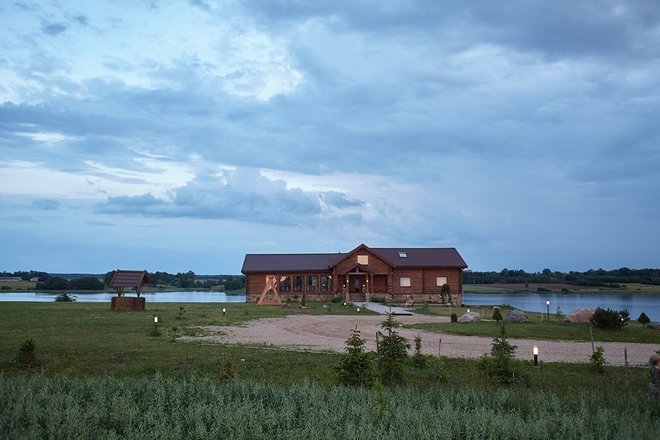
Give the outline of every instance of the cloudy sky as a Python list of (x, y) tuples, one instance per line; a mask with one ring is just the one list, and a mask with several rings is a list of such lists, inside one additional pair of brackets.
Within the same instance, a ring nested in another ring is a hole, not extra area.
[(201, 274), (239, 273), (245, 253), (349, 251), (361, 243), (374, 247), (456, 247), (473, 270), (523, 269), (529, 271), (660, 267), (660, 9), (656, 0), (454, 1), (169, 0), (50, 1), (10, 0), (0, 2), (0, 271), (104, 272), (119, 268), (175, 272), (191, 270)]

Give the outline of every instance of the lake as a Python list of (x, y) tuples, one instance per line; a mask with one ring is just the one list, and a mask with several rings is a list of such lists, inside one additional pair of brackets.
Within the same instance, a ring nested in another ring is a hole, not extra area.
[(549, 310), (551, 315), (555, 314), (558, 306), (564, 315), (576, 309), (583, 308), (608, 308), (616, 310), (627, 309), (630, 313), (630, 320), (636, 320), (643, 311), (651, 320), (656, 322), (660, 321), (660, 295), (645, 293), (578, 293), (574, 292), (568, 293), (534, 292), (504, 293), (463, 293), (463, 303), (473, 305), (497, 305), (508, 304), (521, 310), (547, 313), (546, 299), (550, 301)]
[[(562, 313), (566, 314), (573, 310), (581, 308), (609, 308), (617, 310), (628, 309), (631, 320), (636, 320), (641, 312), (645, 312), (652, 321), (660, 322), (660, 295), (644, 293), (609, 293), (605, 294), (593, 293), (542, 293), (534, 292), (504, 293), (464, 293), (463, 298), (464, 304), (475, 305), (498, 305), (507, 304), (526, 311), (547, 313), (546, 300), (550, 300), (550, 314), (555, 314), (558, 306)], [(146, 298), (147, 302), (186, 302), (241, 303), (246, 301), (246, 294), (228, 294), (224, 292), (204, 291), (143, 292), (142, 296)], [(48, 293), (38, 292), (1, 292), (0, 301), (53, 302), (59, 292)], [(109, 292), (102, 293), (72, 293), (78, 302), (110, 302), (115, 293)], [(127, 296), (136, 296), (133, 292)]]
[[(140, 295), (145, 298), (147, 302), (189, 302), (194, 303), (201, 302), (234, 303), (243, 303), (247, 300), (245, 294), (228, 294), (224, 292), (208, 291), (169, 291), (167, 292), (145, 292)], [(60, 292), (47, 293), (41, 292), (2, 292), (0, 295), (0, 301), (54, 302), (55, 298)], [(92, 293), (78, 293), (72, 292), (71, 294), (75, 296), (77, 302), (110, 302), (112, 297), (116, 296), (115, 292)], [(135, 296), (135, 292), (126, 294), (126, 296)]]

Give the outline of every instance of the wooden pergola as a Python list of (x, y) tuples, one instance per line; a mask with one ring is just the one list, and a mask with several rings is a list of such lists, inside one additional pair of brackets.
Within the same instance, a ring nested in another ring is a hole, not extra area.
[(146, 271), (128, 270), (116, 270), (108, 286), (115, 288), (118, 296), (122, 296), (126, 288), (135, 290), (138, 298), (142, 292), (145, 283), (149, 282), (148, 274)]

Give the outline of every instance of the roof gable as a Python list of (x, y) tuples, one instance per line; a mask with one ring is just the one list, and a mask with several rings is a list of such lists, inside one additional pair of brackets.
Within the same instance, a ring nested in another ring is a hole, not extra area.
[(145, 283), (149, 281), (148, 275), (146, 271), (130, 270), (116, 270), (109, 284), (109, 286), (119, 289), (130, 288), (140, 291)]

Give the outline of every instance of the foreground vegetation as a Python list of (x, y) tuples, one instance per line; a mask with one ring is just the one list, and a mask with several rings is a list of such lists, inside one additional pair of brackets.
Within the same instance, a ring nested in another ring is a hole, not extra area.
[[(422, 367), (409, 360), (402, 367), (404, 385), (368, 388), (349, 388), (337, 385), (340, 354), (282, 350), (267, 346), (220, 345), (182, 341), (176, 337), (200, 332), (197, 325), (236, 325), (251, 319), (296, 313), (357, 314), (351, 306), (311, 304), (308, 309), (263, 307), (247, 304), (149, 304), (147, 313), (113, 313), (105, 303), (2, 303), (0, 311), (0, 438), (440, 438), (655, 438), (660, 430), (660, 410), (657, 404), (650, 404), (646, 392), (648, 369), (605, 366), (601, 375), (588, 364), (547, 363), (534, 369), (529, 362), (517, 361), (515, 367), (525, 379), (508, 388), (487, 377), (476, 360), (441, 358)], [(20, 356), (27, 340), (33, 341), (33, 357), (28, 361)], [(154, 314), (161, 319), (157, 327), (153, 321)]]
[(561, 394), (515, 389), (499, 389), (493, 392), (466, 387), (443, 389), (392, 388), (379, 392), (367, 389), (338, 387), (328, 388), (303, 382), (286, 388), (263, 383), (232, 381), (222, 384), (203, 377), (177, 381), (158, 376), (147, 378), (116, 378), (112, 377), (78, 378), (62, 376), (51, 378), (38, 375), (11, 379), (0, 376), (0, 434), (7, 438), (85, 438), (196, 439), (219, 438), (244, 439), (327, 439), (331, 438), (370, 439), (428, 438), (497, 439), (595, 438), (604, 439), (654, 439), (660, 430), (657, 406), (650, 405), (641, 393), (610, 400), (602, 392)]

